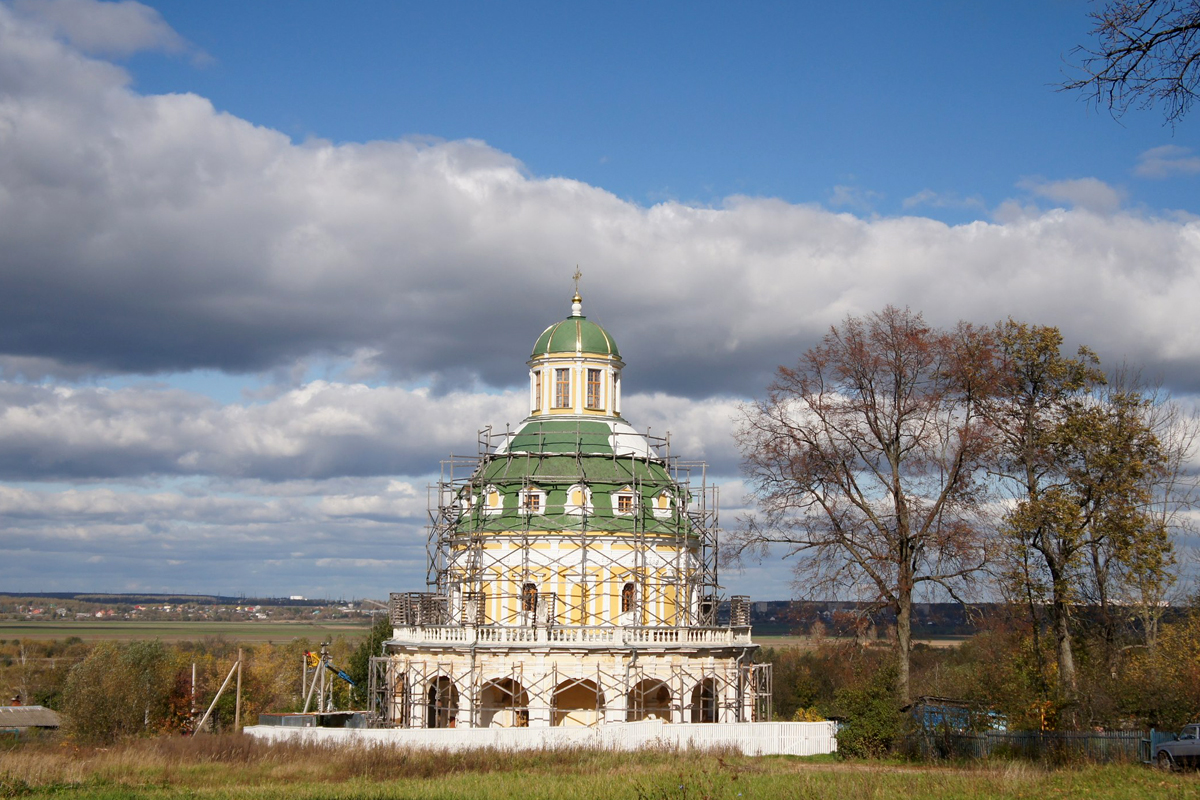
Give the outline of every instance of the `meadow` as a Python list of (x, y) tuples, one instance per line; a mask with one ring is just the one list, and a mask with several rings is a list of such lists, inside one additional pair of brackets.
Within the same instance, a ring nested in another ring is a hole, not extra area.
[(842, 762), (828, 756), (808, 758), (776, 757), (750, 758), (731, 751), (653, 750), (630, 753), (564, 749), (514, 753), (489, 750), (438, 752), (385, 748), (338, 748), (298, 744), (268, 745), (238, 734), (216, 736), (139, 738), (105, 748), (87, 748), (52, 740), (5, 746), (0, 752), (0, 797), (111, 798), (193, 798), (267, 800), (278, 798), (417, 798), (435, 800), (442, 798), (663, 798), (858, 798), (1001, 799), (1030, 797), (1120, 799), (1200, 797), (1200, 781), (1195, 774), (1171, 774), (1136, 765), (1045, 768), (1024, 763), (994, 763), (981, 766), (932, 766), (895, 762)]

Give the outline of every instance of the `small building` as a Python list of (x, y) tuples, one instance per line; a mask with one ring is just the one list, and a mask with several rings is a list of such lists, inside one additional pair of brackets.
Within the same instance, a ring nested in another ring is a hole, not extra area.
[(31, 706), (0, 706), (0, 734), (12, 734), (21, 735), (31, 731), (46, 730), (55, 730), (59, 728), (61, 723), (58, 714), (52, 710), (39, 705)]

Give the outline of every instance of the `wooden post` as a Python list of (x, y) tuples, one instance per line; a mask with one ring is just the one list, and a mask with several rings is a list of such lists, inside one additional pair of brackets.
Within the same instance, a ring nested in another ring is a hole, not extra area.
[(233, 677), (234, 673), (237, 668), (237, 663), (231, 669), (229, 673), (219, 689), (208, 709), (197, 726), (195, 732), (201, 731), (212, 712), (219, 698)]
[(243, 652), (240, 647), (238, 651), (237, 672), (235, 710), (235, 723), (234, 728), (235, 732), (241, 730), (240, 718), (241, 706), (242, 667)]

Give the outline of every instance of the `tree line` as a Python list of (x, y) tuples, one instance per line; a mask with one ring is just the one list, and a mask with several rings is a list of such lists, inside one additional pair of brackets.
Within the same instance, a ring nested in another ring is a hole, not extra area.
[(793, 560), (801, 596), (817, 599), (848, 597), (895, 613), (896, 695), (901, 704), (911, 700), (913, 599), (1006, 600), (1024, 615), (1036, 676), (1067, 724), (1078, 723), (1078, 652), (1086, 632), (1090, 658), (1102, 658), (1111, 671), (1121, 669), (1131, 647), (1156, 649), (1160, 622), (1178, 578), (1175, 542), (1195, 498), (1196, 479), (1189, 465), (1197, 432), (1196, 419), (1125, 367), (1106, 370), (1086, 346), (1067, 354), (1059, 329), (1011, 320), (988, 327), (962, 322), (947, 330), (928, 325), (920, 313), (889, 306), (879, 313), (845, 319), (791, 367), (780, 367), (764, 399), (745, 406), (737, 437), (758, 508), (733, 535), (725, 556), (732, 561), (755, 553), (782, 552)]
[[(319, 650), (320, 644), (301, 639), (280, 643), (241, 644), (219, 637), (169, 643), (160, 640), (88, 643), (75, 637), (62, 641), (0, 641), (0, 684), (22, 704), (41, 704), (62, 713), (65, 732), (77, 741), (101, 745), (130, 735), (191, 735), (241, 650), (243, 654), (242, 693), (242, 724), (254, 724), (260, 712), (300, 712), (305, 700), (301, 685), (305, 652)], [(334, 705), (340, 709), (365, 707), (370, 656), (380, 655), (380, 645), (391, 633), (389, 619), (381, 616), (361, 640), (337, 637), (329, 644), (333, 661), (355, 680), (355, 687), (338, 680), (332, 683)], [(218, 699), (208, 725), (211, 731), (231, 731), (235, 720), (235, 696), (231, 686)]]

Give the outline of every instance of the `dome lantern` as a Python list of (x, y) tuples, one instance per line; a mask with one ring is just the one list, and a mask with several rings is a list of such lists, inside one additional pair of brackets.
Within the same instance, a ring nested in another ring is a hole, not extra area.
[(546, 328), (535, 342), (528, 365), (530, 369), (530, 417), (555, 415), (620, 417), (621, 369), (624, 365), (616, 344), (604, 328), (582, 315), (582, 299), (577, 287), (572, 299), (570, 316)]

